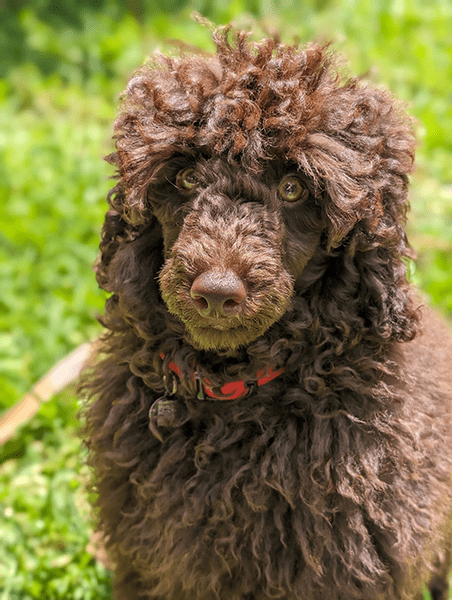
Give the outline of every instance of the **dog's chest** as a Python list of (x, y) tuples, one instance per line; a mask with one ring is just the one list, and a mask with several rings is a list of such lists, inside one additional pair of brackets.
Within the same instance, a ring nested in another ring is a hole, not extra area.
[[(372, 579), (376, 591), (384, 590), (388, 580), (388, 570), (404, 560), (403, 553), (409, 549), (395, 550), (398, 528), (409, 538), (412, 519), (399, 507), (394, 513), (399, 522), (385, 523), (385, 510), (394, 500), (394, 492), (385, 490), (384, 480), (394, 479), (395, 467), (393, 451), (383, 446), (381, 436), (347, 426), (346, 446), (341, 445), (342, 417), (314, 423), (298, 418), (274, 419), (264, 428), (255, 421), (240, 423), (216, 419), (197, 430), (174, 431), (163, 443), (159, 457), (153, 463), (146, 486), (141, 486), (139, 493), (147, 501), (146, 522), (140, 521), (141, 535), (147, 537), (146, 551), (140, 559), (158, 573), (161, 564), (182, 580), (190, 573), (201, 581), (215, 581), (232, 598), (231, 581), (240, 581), (242, 595), (261, 589), (291, 590), (293, 586), (313, 587), (308, 597), (315, 598), (314, 591), (321, 582), (337, 579), (337, 585), (359, 588)], [(350, 563), (354, 574), (350, 580)]]

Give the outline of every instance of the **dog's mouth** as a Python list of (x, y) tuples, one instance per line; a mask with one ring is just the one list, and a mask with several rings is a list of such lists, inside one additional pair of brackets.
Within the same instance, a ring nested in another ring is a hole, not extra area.
[(187, 336), (188, 340), (192, 346), (200, 350), (209, 351), (234, 351), (241, 347), (246, 346), (259, 337), (266, 331), (268, 327), (264, 326), (260, 328), (255, 326), (251, 327), (245, 324), (233, 326), (231, 324), (227, 329), (223, 324), (206, 326), (198, 325), (192, 322), (185, 322)]
[(229, 320), (212, 320), (203, 324), (199, 324), (198, 327), (205, 330), (211, 329), (222, 332), (227, 332), (231, 330), (240, 329), (241, 325), (234, 322), (230, 322)]

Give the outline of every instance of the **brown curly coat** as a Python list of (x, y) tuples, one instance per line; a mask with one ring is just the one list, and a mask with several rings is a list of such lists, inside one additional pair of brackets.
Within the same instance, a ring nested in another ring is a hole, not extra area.
[[(116, 570), (115, 599), (240, 600), (323, 600), (421, 597), (423, 583), (429, 580), (436, 599), (446, 599), (449, 545), (452, 361), (444, 328), (427, 311), (421, 322), (417, 301), (406, 278), (405, 257), (411, 256), (404, 231), (408, 178), (415, 153), (410, 121), (389, 93), (340, 76), (327, 47), (287, 47), (271, 39), (252, 44), (244, 33), (215, 32), (216, 56), (157, 57), (131, 78), (115, 128), (117, 151), (110, 159), (118, 168), (119, 182), (110, 194), (97, 269), (98, 284), (111, 293), (102, 322), (108, 330), (98, 363), (85, 387), (94, 399), (86, 411), (86, 436), (95, 477), (99, 527)], [(218, 396), (225, 383), (242, 380), (249, 389), (247, 396), (225, 402), (202, 396), (203, 378)], [(159, 421), (150, 409), (161, 396), (172, 405), (168, 419)], [(257, 387), (257, 374), (270, 368), (280, 375)]]

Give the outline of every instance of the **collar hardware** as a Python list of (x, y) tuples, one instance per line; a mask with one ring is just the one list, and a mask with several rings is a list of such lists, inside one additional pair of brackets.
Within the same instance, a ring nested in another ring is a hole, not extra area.
[(148, 413), (149, 423), (149, 428), (153, 434), (161, 440), (161, 436), (157, 429), (160, 427), (171, 427), (177, 413), (177, 408), (178, 402), (173, 399), (177, 391), (177, 381), (174, 374), (170, 372), (169, 376), (164, 375), (163, 380), (165, 391), (163, 395), (155, 400), (151, 406)]

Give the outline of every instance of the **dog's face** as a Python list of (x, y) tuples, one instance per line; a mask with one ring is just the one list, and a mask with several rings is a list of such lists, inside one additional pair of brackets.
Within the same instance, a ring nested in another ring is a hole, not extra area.
[(171, 313), (184, 322), (191, 344), (203, 350), (233, 350), (242, 345), (247, 345), (262, 334), (283, 315), (290, 305), (295, 280), (302, 272), (318, 246), (322, 229), (321, 210), (315, 198), (312, 182), (295, 167), (268, 163), (267, 168), (258, 174), (251, 174), (238, 163), (231, 163), (220, 157), (200, 157), (190, 160), (179, 157), (169, 161), (164, 173), (153, 186), (150, 194), (152, 208), (162, 227), (166, 257), (159, 279), (162, 297)]
[[(161, 296), (169, 312), (184, 324), (189, 342), (198, 349), (226, 352), (245, 346), (262, 335), (291, 308), (291, 299), (322, 276), (331, 253), (343, 259), (349, 283), (347, 290), (332, 298), (328, 288), (322, 312), (330, 312), (331, 327), (341, 317), (346, 331), (349, 317), (341, 316), (343, 303), (353, 304), (355, 313), (382, 296), (378, 281), (402, 276), (404, 269), (389, 264), (407, 253), (403, 225), (407, 202), (407, 176), (413, 164), (414, 147), (410, 124), (388, 93), (336, 74), (329, 51), (315, 44), (303, 49), (285, 46), (269, 39), (253, 45), (240, 33), (231, 42), (226, 31), (214, 34), (217, 51), (216, 57), (189, 56), (173, 59), (162, 57), (136, 74), (128, 84), (123, 107), (115, 125), (117, 151), (112, 157), (119, 170), (118, 195), (112, 200), (111, 224), (105, 230), (102, 265), (97, 278), (105, 288), (117, 293), (122, 303), (117, 307), (138, 323), (147, 317), (146, 292), (158, 277)], [(150, 261), (161, 266), (161, 273), (143, 272), (142, 258), (131, 259), (124, 246), (141, 231), (150, 231), (156, 218), (160, 225), (152, 232), (163, 237), (164, 258)], [(357, 253), (376, 252), (382, 264), (373, 280), (368, 269), (360, 273), (352, 259)], [(385, 323), (396, 306), (376, 308)], [(359, 293), (364, 297), (358, 307), (354, 302)], [(375, 294), (365, 291), (377, 287)]]

